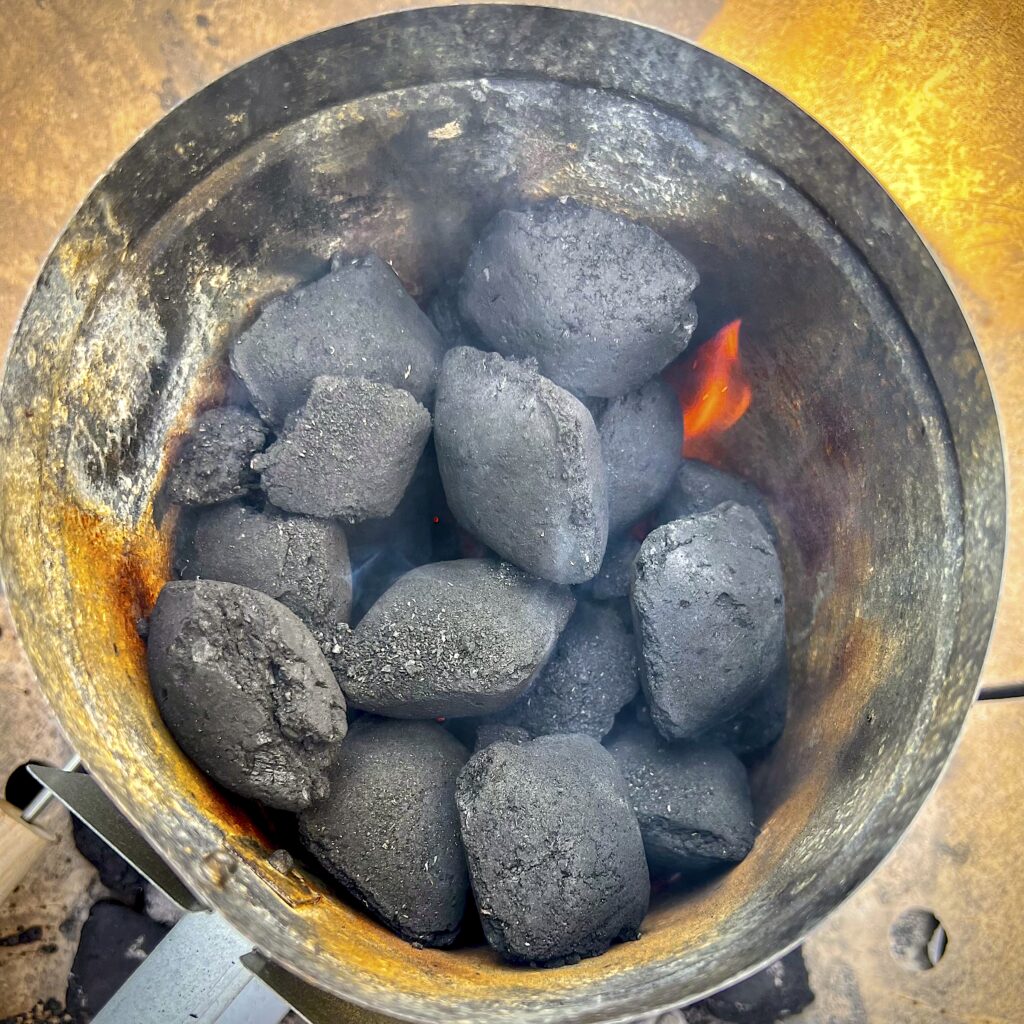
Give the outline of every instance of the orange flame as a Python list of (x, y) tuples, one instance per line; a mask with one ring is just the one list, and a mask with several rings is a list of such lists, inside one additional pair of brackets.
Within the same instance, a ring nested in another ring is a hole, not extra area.
[(737, 423), (751, 405), (752, 390), (741, 366), (739, 351), (741, 321), (736, 319), (723, 327), (708, 341), (698, 349), (692, 360), (684, 361), (670, 372), (669, 380), (679, 395), (684, 417), (684, 454), (693, 457), (705, 445), (701, 442), (712, 441)]

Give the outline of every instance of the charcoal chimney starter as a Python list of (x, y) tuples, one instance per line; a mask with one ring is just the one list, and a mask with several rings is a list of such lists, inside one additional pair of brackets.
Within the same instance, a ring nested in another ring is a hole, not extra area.
[[(596, 1022), (623, 1019), (701, 997), (783, 953), (842, 901), (896, 843), (941, 773), (974, 695), (997, 600), (1005, 527), (1002, 451), (992, 398), (980, 359), (953, 295), (920, 238), (874, 179), (832, 136), (778, 93), (711, 53), (651, 29), (604, 17), (542, 8), (487, 5), (410, 11), (345, 26), (276, 49), (222, 78), (161, 119), (97, 184), (56, 245), (27, 304), (8, 357), (0, 400), (0, 537), (3, 573), (20, 635), (47, 695), (96, 780), (195, 892), (283, 967), (344, 999), (401, 1019)], [(414, 949), (300, 869), (284, 876), (269, 863), (275, 848), (255, 822), (185, 758), (164, 727), (153, 700), (137, 625), (170, 575), (175, 514), (161, 497), (170, 443), (233, 386), (223, 370), (229, 345), (269, 300), (328, 271), (332, 255), (381, 254), (424, 306), (457, 278), (483, 228), (498, 211), (565, 197), (650, 225), (699, 268), (698, 324), (688, 359), (702, 342), (738, 346), (748, 395), (727, 430), (703, 431), (691, 453), (751, 480), (771, 506), (783, 568), (792, 691), (787, 731), (753, 774), (753, 796), (762, 834), (745, 862), (695, 893), (659, 892), (636, 941), (575, 965), (542, 972), (507, 967), (482, 945), (442, 953)]]

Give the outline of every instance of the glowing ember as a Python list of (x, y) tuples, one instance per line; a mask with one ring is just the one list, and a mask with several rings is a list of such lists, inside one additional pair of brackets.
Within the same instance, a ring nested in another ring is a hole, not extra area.
[(741, 322), (738, 318), (721, 328), (714, 337), (700, 347), (692, 358), (672, 368), (666, 377), (679, 396), (684, 415), (684, 454), (691, 457), (697, 455), (707, 441), (715, 439), (735, 425), (747, 410), (751, 402), (752, 390), (742, 368), (739, 356), (740, 328)]

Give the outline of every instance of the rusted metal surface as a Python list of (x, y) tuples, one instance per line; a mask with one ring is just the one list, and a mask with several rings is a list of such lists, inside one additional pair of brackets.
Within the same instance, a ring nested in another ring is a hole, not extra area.
[[(999, 441), (979, 364), (958, 312), (919, 242), (871, 180), (809, 121), (756, 82), (675, 41), (623, 25), (518, 9), (415, 15), (318, 38), (245, 70), (171, 114), (94, 193), (53, 255), (12, 349), (3, 396), (2, 543), (18, 625), (48, 694), (99, 781), (197, 892), (290, 968), (348, 998), (416, 1019), (600, 1020), (630, 1015), (698, 995), (794, 941), (853, 887), (894, 842), (936, 777), (971, 702), (994, 602), (1002, 535)], [(217, 385), (212, 363), (262, 299), (317, 271), (332, 248), (383, 244), (412, 288), (424, 291), (460, 259), (479, 220), (498, 204), (569, 192), (644, 217), (680, 239), (710, 237), (700, 253), (709, 315), (727, 303), (729, 290), (762, 312), (765, 335), (753, 348), (753, 372), (775, 380), (741, 426), (733, 459), (772, 491), (782, 523), (796, 679), (794, 725), (759, 777), (767, 826), (752, 858), (700, 894), (664, 900), (651, 914), (644, 939), (572, 968), (541, 972), (509, 968), (484, 951), (415, 951), (301, 875), (292, 894), (271, 883), (258, 829), (185, 760), (164, 731), (150, 696), (134, 622), (166, 575), (168, 519), (156, 530), (152, 514), (165, 442)], [(840, 346), (825, 302), (786, 319), (787, 269), (834, 299), (848, 326)], [(757, 231), (804, 238), (773, 261), (742, 249), (754, 223)], [(882, 289), (804, 196), (812, 196), (876, 268)], [(728, 205), (715, 201), (724, 183), (738, 184)], [(722, 137), (694, 136), (680, 116)], [(430, 132), (454, 120), (460, 131)]]

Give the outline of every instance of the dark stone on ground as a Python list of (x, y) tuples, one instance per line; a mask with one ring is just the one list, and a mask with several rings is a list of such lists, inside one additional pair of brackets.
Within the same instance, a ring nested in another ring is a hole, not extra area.
[(809, 984), (810, 980), (801, 949), (798, 948), (758, 973), (743, 981), (720, 992), (699, 1004), (693, 1009), (707, 1009), (718, 1020), (734, 1024), (774, 1024), (799, 1013), (815, 1000)]
[(653, 379), (639, 389), (608, 402), (597, 423), (607, 475), (609, 514), (609, 529), (613, 532), (623, 530), (644, 516), (662, 501), (671, 486), (682, 458), (683, 420), (678, 398), (669, 386), (660, 379)]
[(182, 579), (209, 579), (239, 584), (261, 592), (285, 605), (312, 629), (331, 627), (340, 621), (348, 621), (351, 606), (352, 588), (347, 541), (341, 524), (328, 520), (286, 513), (267, 504), (262, 510), (237, 501), (202, 510), (192, 519), (177, 568)]
[(495, 743), (474, 754), (457, 780), (457, 802), (473, 891), (488, 942), (508, 961), (539, 966), (558, 966), (601, 954), (616, 940), (636, 939), (649, 902), (650, 884), (641, 835), (630, 805), (628, 789), (611, 756), (591, 737), (576, 735), (545, 736), (522, 744)]
[(94, 905), (82, 929), (79, 946), (69, 975), (66, 1001), (67, 1009), (77, 1024), (88, 1024), (125, 982), (144, 959), (167, 933), (168, 928), (153, 921), (144, 914), (112, 901), (100, 901)]
[(205, 505), (229, 500), (246, 494), (258, 486), (258, 477), (250, 465), (252, 457), (264, 448), (267, 438), (267, 429), (255, 413), (238, 407), (227, 406), (209, 410), (197, 417), (190, 434), (184, 441), (176, 461), (169, 470), (166, 486), (167, 497), (174, 503)]
[(464, 913), (468, 881), (455, 802), (455, 781), (469, 754), (465, 747), (436, 723), (402, 722), (366, 717), (355, 723), (330, 770), (330, 796), (299, 814), (299, 827), (303, 844), (338, 881), (403, 939), (431, 946), (448, 946), (456, 939)]
[(435, 444), (448, 503), (458, 522), (499, 555), (529, 572), (560, 583), (581, 583), (597, 574), (607, 541), (607, 498), (605, 473), (597, 430), (590, 413), (577, 399), (536, 372), (531, 366), (463, 347), (450, 350), (441, 369), (435, 411)]
[(340, 629), (335, 635), (324, 637), (323, 644), (343, 689), (354, 707), (397, 718), (481, 715), (504, 709), (525, 689), (551, 653), (576, 604), (570, 590), (529, 576), (510, 564), (481, 559), (464, 559), (419, 567), (402, 576), (369, 611), (355, 630)]
[(628, 597), (633, 574), (633, 564), (636, 556), (640, 550), (642, 542), (627, 532), (609, 539), (599, 573), (582, 588), (587, 595), (596, 600), (607, 601)]
[(733, 502), (751, 508), (774, 540), (778, 534), (764, 498), (754, 486), (743, 479), (695, 459), (684, 459), (663, 501), (657, 511), (657, 522), (663, 524), (692, 515), (709, 511), (722, 503)]
[(674, 521), (653, 531), (645, 540), (636, 561), (631, 596), (639, 641), (644, 691), (655, 727), (668, 739), (693, 739), (728, 720), (762, 693), (785, 656), (784, 608), (781, 567), (769, 534), (749, 507), (728, 503), (706, 512)]
[(663, 870), (697, 871), (742, 861), (750, 851), (757, 835), (746, 769), (734, 753), (721, 746), (702, 743), (667, 743), (656, 731), (631, 722), (616, 730), (607, 745), (627, 782), (650, 865)]
[(638, 388), (685, 350), (696, 323), (696, 310), (689, 298), (699, 279), (691, 263), (649, 228), (614, 214), (571, 203), (552, 202), (525, 212), (503, 211), (492, 221), (470, 256), (462, 283), (459, 306), (463, 315), (492, 348), (504, 355), (537, 359), (541, 372), (563, 387), (589, 395), (613, 397)]
[(326, 793), (326, 769), (346, 731), (345, 700), (313, 636), (293, 612), (264, 594), (234, 584), (204, 580), (170, 582), (163, 587), (150, 620), (148, 663), (150, 680), (161, 714), (173, 736), (197, 766), (230, 791), (280, 810), (298, 811)]
[(306, 404), (288, 416), (280, 438), (252, 462), (261, 473), (262, 486), (272, 504), (289, 511), (328, 518), (336, 517), (352, 523), (393, 513), (411, 479), (430, 433), (431, 415), (408, 392), (361, 378), (324, 377), (314, 378)]
[(531, 737), (529, 732), (524, 728), (499, 722), (491, 722), (485, 721), (480, 723), (475, 732), (474, 754), (495, 742), (505, 742), (517, 744), (529, 741)]
[(559, 639), (555, 652), (533, 685), (499, 717), (502, 723), (523, 727), (532, 736), (566, 733), (582, 733), (600, 740), (611, 730), (618, 712), (635, 697), (639, 689), (639, 672), (633, 637), (617, 614), (606, 606), (581, 603)]
[(760, 693), (738, 713), (719, 725), (712, 727), (701, 738), (708, 742), (719, 743), (730, 748), (739, 755), (750, 754), (768, 747), (780, 737), (785, 727), (788, 707), (789, 679), (788, 664), (785, 658)]
[(145, 878), (137, 871), (106, 842), (73, 813), (70, 817), (74, 842), (80, 854), (84, 857), (97, 869), (101, 883), (109, 890), (115, 898), (130, 906), (138, 906), (143, 897), (146, 884)]
[(353, 262), (333, 261), (331, 274), (269, 302), (256, 322), (236, 340), (231, 355), (231, 366), (246, 385), (256, 407), (275, 425), (283, 422), (287, 414), (302, 404), (315, 377), (325, 375), (359, 377), (407, 390), (419, 401), (429, 405), (444, 347), (436, 330), (406, 291), (391, 268), (374, 255)]

